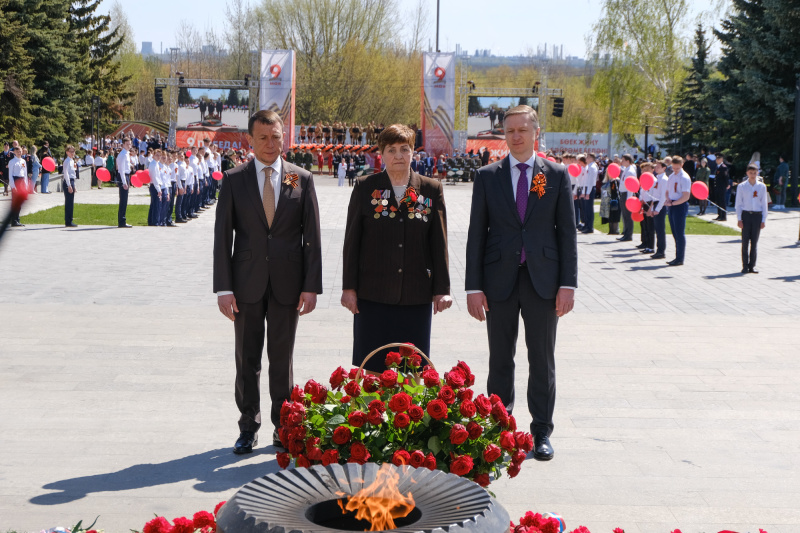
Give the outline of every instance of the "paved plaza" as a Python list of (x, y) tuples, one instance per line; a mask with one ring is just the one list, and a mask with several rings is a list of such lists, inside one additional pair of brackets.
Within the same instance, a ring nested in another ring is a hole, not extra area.
[[(759, 246), (758, 275), (740, 275), (740, 238), (728, 236), (689, 236), (685, 266), (672, 268), (604, 234), (578, 235), (580, 271), (575, 311), (560, 321), (557, 349), (558, 387), (552, 462), (526, 461), (517, 479), (504, 478), (490, 486), (514, 520), (528, 510), (561, 513), (569, 530), (584, 524), (594, 533), (608, 533), (620, 526), (628, 533), (711, 532), (727, 529), (742, 532), (797, 533), (800, 529), (800, 284), (799, 210), (771, 214)], [(276, 470), (275, 449), (262, 442), (251, 456), (235, 456), (230, 452), (238, 433), (234, 391), (233, 326), (218, 311), (211, 281), (214, 208), (179, 228), (131, 228), (32, 226), (11, 229), (0, 244), (0, 407), (0, 531), (33, 532), (100, 516), (97, 526), (110, 533), (139, 529), (156, 513), (169, 519), (212, 508), (250, 480)], [(331, 177), (316, 177), (322, 222), (324, 291), (314, 312), (300, 319), (295, 357), (295, 379), (301, 384), (311, 377), (325, 383), (334, 367), (350, 364), (353, 319), (341, 305), (341, 253), (350, 188), (338, 188)], [(487, 330), (467, 314), (463, 280), (471, 184), (446, 186), (453, 308), (433, 318), (432, 359), (443, 370), (463, 358), (477, 374), (476, 391), (483, 392), (487, 371)], [(116, 189), (79, 192), (76, 203), (116, 203)], [(25, 211), (42, 209), (63, 202), (63, 195), (34, 196)], [(524, 391), (528, 369), (521, 357), (515, 386)], [(523, 428), (531, 422), (523, 403), (515, 414)], [(131, 203), (147, 203), (146, 190), (133, 192)], [(261, 440), (269, 442), (271, 427), (264, 426)], [(670, 236), (666, 259), (675, 257)], [(1, 199), (0, 214), (8, 209), (7, 198)], [(517, 349), (524, 354), (523, 334)]]

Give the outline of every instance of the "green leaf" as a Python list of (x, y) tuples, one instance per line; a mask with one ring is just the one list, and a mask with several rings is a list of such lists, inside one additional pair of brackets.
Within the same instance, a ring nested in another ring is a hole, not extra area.
[(425, 412), (422, 421), (422, 422), (425, 426), (429, 426), (432, 419), (432, 418), (428, 412), (426, 410)]
[(323, 425), (325, 421), (323, 416), (318, 414), (317, 414), (312, 417), (311, 416), (310, 422), (314, 427), (318, 426)]
[(327, 422), (328, 427), (332, 427), (341, 425), (345, 423), (345, 419), (343, 415), (338, 414), (331, 417)]
[(428, 441), (427, 445), (430, 450), (436, 455), (441, 451), (441, 443), (439, 438), (433, 435)]

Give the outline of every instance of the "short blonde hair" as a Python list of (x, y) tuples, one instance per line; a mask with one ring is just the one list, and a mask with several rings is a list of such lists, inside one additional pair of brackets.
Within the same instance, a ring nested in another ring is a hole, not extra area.
[(509, 116), (518, 115), (528, 115), (534, 126), (534, 130), (539, 128), (539, 122), (537, 112), (531, 107), (527, 105), (518, 105), (507, 110), (504, 115), (503, 122), (505, 123)]

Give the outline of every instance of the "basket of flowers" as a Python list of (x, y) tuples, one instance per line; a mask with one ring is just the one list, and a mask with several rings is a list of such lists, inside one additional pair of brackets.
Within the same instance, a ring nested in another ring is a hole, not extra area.
[(474, 395), (472, 388), (475, 379), (468, 365), (461, 361), (441, 377), (428, 357), (413, 345), (396, 343), (383, 346), (370, 353), (364, 362), (385, 348), (398, 348), (386, 355), (387, 370), (379, 375), (363, 372), (363, 366), (349, 370), (338, 367), (329, 378), (330, 389), (312, 379), (302, 388), (294, 386), (290, 401), (283, 402), (279, 438), (288, 452), (279, 453), (276, 460), (283, 469), (293, 463), (298, 467), (307, 467), (315, 464), (384, 462), (440, 470), (468, 478), (485, 487), (505, 473), (514, 478), (533, 445), (532, 434), (517, 430), (516, 422), (496, 395)]

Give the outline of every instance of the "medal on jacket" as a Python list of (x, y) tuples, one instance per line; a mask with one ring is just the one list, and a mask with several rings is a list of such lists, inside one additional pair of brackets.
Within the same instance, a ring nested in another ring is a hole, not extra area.
[(372, 205), (376, 205), (379, 203), (379, 199), (383, 196), (381, 195), (382, 191), (375, 189), (371, 194), (372, 199), (371, 202)]
[(299, 177), (297, 174), (286, 174), (283, 183), (290, 186), (294, 189), (298, 187), (298, 183)]

